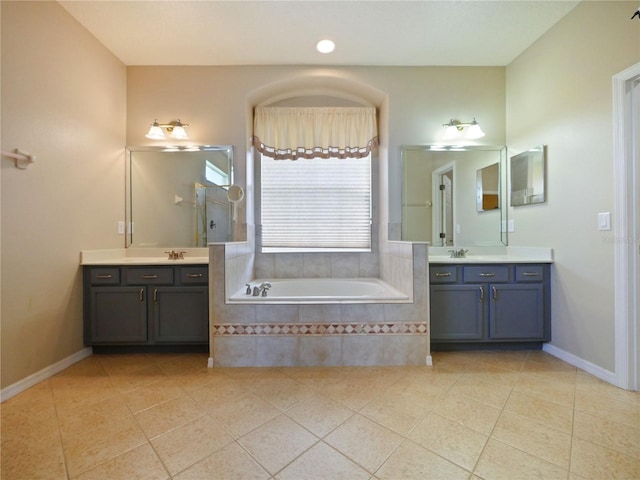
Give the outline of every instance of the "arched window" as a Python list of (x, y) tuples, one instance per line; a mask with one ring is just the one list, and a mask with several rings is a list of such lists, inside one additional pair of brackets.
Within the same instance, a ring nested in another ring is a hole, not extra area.
[(254, 126), (254, 144), (260, 153), (260, 196), (263, 252), (300, 251), (371, 251), (371, 183), (371, 150), (377, 145), (376, 108), (345, 107), (315, 108), (257, 107)]

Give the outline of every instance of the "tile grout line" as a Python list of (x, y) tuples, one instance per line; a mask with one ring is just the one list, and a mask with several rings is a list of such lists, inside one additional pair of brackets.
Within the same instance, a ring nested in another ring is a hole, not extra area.
[(573, 391), (572, 411), (571, 424), (569, 455), (568, 469), (567, 478), (569, 480), (571, 477), (573, 459), (573, 455), (574, 441), (575, 440), (574, 433), (575, 426), (576, 404), (577, 385), (578, 379), (578, 370), (576, 369), (574, 378)]
[(62, 437), (62, 431), (60, 417), (54, 391), (53, 384), (50, 379), (47, 379), (49, 386), (51, 397), (51, 399), (56, 416), (57, 434), (60, 443), (60, 447), (62, 451), (63, 463), (65, 473), (67, 480), (71, 479), (68, 467), (68, 461), (67, 456)]

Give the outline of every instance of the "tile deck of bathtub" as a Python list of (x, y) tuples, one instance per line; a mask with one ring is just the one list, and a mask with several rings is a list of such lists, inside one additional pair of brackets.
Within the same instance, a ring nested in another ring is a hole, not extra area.
[(2, 479), (64, 479), (298, 479), (508, 479), (533, 478), (578, 480), (588, 478), (640, 479), (640, 394), (615, 388), (543, 352), (490, 352), (434, 353), (434, 367), (368, 367), (206, 368), (207, 355), (94, 355), (1, 404)]

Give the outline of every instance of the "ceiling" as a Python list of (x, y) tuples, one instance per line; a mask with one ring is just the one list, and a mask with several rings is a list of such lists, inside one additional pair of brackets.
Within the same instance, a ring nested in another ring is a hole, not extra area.
[[(280, 65), (503, 66), (507, 65), (580, 2), (565, 0), (536, 1), (526, 0), (486, 0), (356, 1), (290, 0), (286, 1), (200, 0), (193, 1), (149, 0), (138, 1), (106, 0), (60, 1), (60, 4), (126, 65)], [(330, 54), (319, 54), (314, 45), (324, 37), (336, 42), (336, 50)]]

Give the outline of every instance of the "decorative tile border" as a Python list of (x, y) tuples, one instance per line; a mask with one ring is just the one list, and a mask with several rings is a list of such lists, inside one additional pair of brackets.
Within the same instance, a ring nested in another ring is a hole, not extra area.
[(230, 323), (216, 324), (212, 326), (214, 336), (263, 335), (337, 335), (426, 335), (428, 331), (427, 322), (416, 322), (414, 323), (362, 323), (302, 324), (294, 323), (272, 324), (250, 324), (246, 325)]

